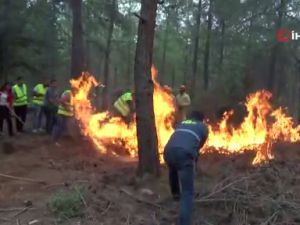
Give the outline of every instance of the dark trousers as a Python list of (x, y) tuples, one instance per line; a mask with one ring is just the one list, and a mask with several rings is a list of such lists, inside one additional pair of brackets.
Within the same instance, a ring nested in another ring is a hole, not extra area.
[(164, 157), (169, 169), (169, 176), (170, 188), (174, 197), (180, 195), (180, 225), (191, 225), (191, 217), (193, 208), (194, 190), (194, 166), (195, 160), (192, 154), (188, 150), (177, 148), (169, 148), (164, 151)]
[(27, 111), (27, 105), (23, 105), (25, 106), (15, 106), (14, 109), (16, 116), (17, 116), (20, 118), (16, 118), (16, 130), (19, 132), (23, 132), (23, 128), (26, 121)]
[(72, 117), (61, 115), (57, 115), (55, 124), (53, 128), (52, 135), (53, 141), (57, 142), (60, 137), (67, 131), (68, 133), (68, 124)]
[(50, 107), (46, 106), (45, 108), (46, 122), (46, 131), (48, 134), (52, 134), (53, 126), (54, 126), (57, 112), (57, 108), (55, 107)]
[(3, 130), (3, 123), (5, 119), (6, 121), (9, 135), (12, 136), (13, 136), (13, 129), (11, 115), (10, 111), (7, 106), (0, 106), (0, 132), (4, 131)]

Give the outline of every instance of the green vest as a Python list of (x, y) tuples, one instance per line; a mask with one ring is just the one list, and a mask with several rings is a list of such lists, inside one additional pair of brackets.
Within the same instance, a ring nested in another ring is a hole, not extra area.
[[(72, 103), (70, 102), (72, 102), (71, 99), (69, 103), (64, 105), (62, 104), (59, 105), (57, 114), (60, 115), (71, 117), (74, 115)], [(71, 96), (71, 91), (69, 90), (67, 90), (63, 92), (62, 96), (67, 95), (65, 94), (70, 94)], [(64, 106), (67, 105), (67, 107)]]
[(125, 117), (129, 115), (130, 111), (129, 105), (128, 105), (127, 101), (131, 101), (133, 100), (132, 97), (132, 93), (128, 92), (125, 93), (120, 97), (118, 99), (114, 104), (114, 106), (122, 115), (123, 116)]
[(44, 100), (46, 92), (46, 89), (44, 85), (42, 84), (37, 84), (34, 89), (34, 90), (36, 93), (37, 94), (42, 95), (40, 96), (35, 96), (34, 95), (33, 100), (32, 102), (37, 105), (42, 105), (44, 104)]
[(24, 83), (21, 88), (20, 86), (16, 84), (16, 85), (13, 86), (13, 90), (15, 94), (15, 97), (13, 105), (16, 106), (23, 106), (28, 104), (27, 89), (26, 83), (25, 85)]

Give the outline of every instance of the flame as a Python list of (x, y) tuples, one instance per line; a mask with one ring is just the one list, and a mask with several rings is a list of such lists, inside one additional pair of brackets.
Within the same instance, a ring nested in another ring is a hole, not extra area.
[[(73, 97), (74, 106), (76, 119), (80, 122), (80, 126), (83, 134), (91, 139), (101, 153), (107, 153), (108, 151), (113, 154), (119, 154), (118, 149), (126, 149), (130, 156), (137, 157), (137, 145), (136, 124), (135, 120), (128, 125), (120, 118), (111, 116), (110, 112), (106, 111), (100, 113), (96, 113), (94, 108), (93, 108), (89, 97), (91, 89), (99, 84), (94, 77), (87, 73), (84, 73), (80, 78), (71, 80), (71, 86), (79, 90)], [(172, 96), (165, 91), (156, 80), (157, 74), (156, 70), (153, 66), (151, 70), (152, 74), (152, 78), (154, 86), (154, 92), (153, 97), (155, 113), (155, 119), (157, 131), (159, 152), (162, 152), (164, 147), (173, 131), (172, 124), (175, 107)], [(162, 161), (162, 154), (160, 154), (161, 158)]]
[[(221, 122), (214, 126), (208, 123), (209, 131), (209, 137), (204, 147), (203, 152), (207, 152), (213, 149), (226, 154), (240, 153), (250, 150), (254, 151), (256, 155), (252, 163), (257, 164), (274, 158), (272, 151), (272, 147), (275, 142), (284, 141), (293, 143), (300, 140), (300, 125), (295, 126), (292, 118), (287, 116), (282, 108), (273, 110), (270, 101), (272, 94), (264, 89), (251, 94), (247, 98), (245, 104), (247, 110), (247, 114), (240, 126), (236, 127), (230, 126), (229, 119), (234, 115), (233, 111), (226, 112)], [(70, 80), (72, 87), (76, 89), (76, 93), (72, 98), (74, 105), (76, 119), (79, 121), (82, 133), (90, 139), (101, 153), (110, 153), (115, 155), (124, 154), (124, 149), (132, 157), (137, 157), (137, 149), (136, 124), (135, 119), (128, 126), (121, 118), (112, 116), (108, 111), (97, 113), (91, 104), (90, 93), (92, 88), (100, 85), (91, 74), (84, 73), (81, 77), (75, 80)], [(157, 70), (152, 66), (151, 71), (154, 88), (153, 100), (154, 102), (155, 120), (157, 131), (159, 152), (162, 160), (162, 153), (164, 147), (174, 130), (172, 126), (174, 120), (175, 108), (174, 98), (168, 89), (161, 86), (157, 81)]]
[(257, 164), (267, 160), (273, 159), (272, 148), (273, 143), (278, 141), (295, 142), (300, 140), (300, 125), (295, 126), (291, 117), (286, 116), (282, 108), (273, 110), (270, 101), (272, 94), (266, 90), (261, 90), (249, 95), (247, 98), (245, 105), (247, 110), (247, 115), (239, 127), (235, 128), (229, 125), (228, 120), (233, 115), (233, 111), (225, 113), (223, 119), (215, 128), (211, 125), (209, 125), (209, 130), (210, 132), (208, 141), (205, 147), (205, 152), (212, 148), (229, 154), (232, 153), (239, 153), (248, 150), (252, 150), (256, 152), (256, 156), (252, 163)]

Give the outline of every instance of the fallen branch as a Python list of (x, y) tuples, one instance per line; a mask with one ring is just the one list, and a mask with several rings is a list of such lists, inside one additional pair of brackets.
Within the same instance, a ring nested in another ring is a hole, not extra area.
[[(254, 175), (246, 177), (243, 177), (228, 184), (219, 189), (212, 192), (207, 195), (202, 197), (202, 199), (200, 199), (200, 200), (207, 199), (208, 199), (214, 195), (219, 193), (225, 190), (226, 189), (227, 189), (235, 184), (250, 178)], [(195, 201), (196, 202), (198, 202), (199, 201), (199, 199)]]
[[(22, 210), (24, 208), (11, 208), (3, 209), (4, 208), (0, 209), (0, 212), (10, 212)], [(33, 209), (33, 208), (32, 207), (32, 209)]]
[(110, 208), (112, 204), (110, 201), (108, 205), (106, 208), (103, 212), (101, 212), (99, 216), (101, 216), (105, 214)]
[(26, 207), (21, 210), (19, 210), (21, 211), (17, 213), (11, 218), (14, 218), (26, 212), (27, 210), (28, 212), (28, 209), (32, 208), (30, 207)]
[(46, 185), (47, 183), (45, 181), (32, 179), (30, 178), (19, 177), (10, 175), (2, 174), (0, 174), (0, 178), (1, 177), (17, 180), (31, 183), (36, 183)]
[(280, 211), (276, 211), (264, 222), (260, 224), (263, 225), (267, 225), (270, 223), (268, 222), (272, 222), (271, 221), (279, 212)]
[(59, 186), (69, 186), (73, 184), (83, 183), (87, 183), (90, 182), (86, 180), (82, 180), (80, 181), (72, 182), (70, 182), (66, 181), (68, 182), (63, 182), (54, 184), (50, 184), (46, 186), (42, 187), (45, 189), (47, 189)]
[(138, 202), (141, 202), (157, 208), (163, 208), (159, 205), (146, 200), (140, 198), (135, 196), (130, 192), (124, 188), (121, 188), (120, 191), (124, 193)]

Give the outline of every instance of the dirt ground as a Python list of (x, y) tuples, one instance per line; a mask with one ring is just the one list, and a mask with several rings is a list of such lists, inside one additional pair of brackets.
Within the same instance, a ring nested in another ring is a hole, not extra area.
[[(51, 196), (59, 190), (67, 190), (76, 185), (82, 185), (88, 193), (82, 200), (84, 215), (80, 218), (74, 218), (67, 220), (64, 224), (77, 225), (175, 225), (178, 218), (178, 203), (172, 201), (169, 194), (166, 168), (162, 166), (162, 177), (158, 180), (154, 180), (150, 177), (143, 180), (135, 179), (136, 162), (125, 157), (119, 158), (101, 155), (85, 140), (65, 140), (60, 148), (53, 145), (47, 136), (27, 134), (22, 134), (13, 139), (4, 138), (0, 139), (0, 173), (25, 178), (29, 178), (43, 182), (22, 181), (0, 176), (0, 225), (14, 225), (37, 224), (49, 225), (59, 224), (56, 217), (48, 208), (48, 203)], [(226, 156), (213, 153), (202, 155), (198, 168), (196, 183), (196, 195), (194, 217), (194, 224), (221, 225), (266, 225), (270, 224), (287, 225), (300, 224), (300, 163), (300, 145), (276, 145), (275, 150), (276, 156), (273, 162), (254, 168), (250, 163), (254, 156), (252, 152), (239, 155)]]

